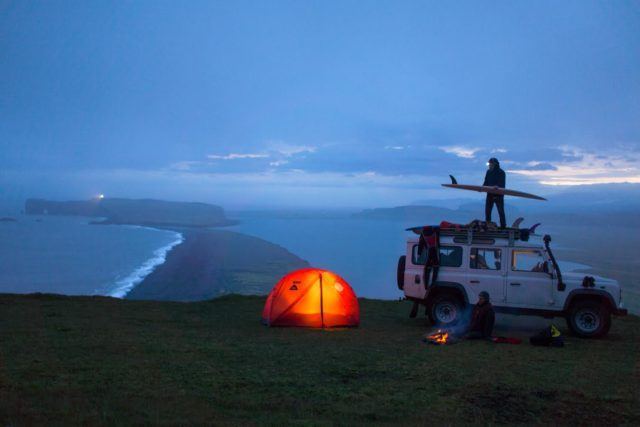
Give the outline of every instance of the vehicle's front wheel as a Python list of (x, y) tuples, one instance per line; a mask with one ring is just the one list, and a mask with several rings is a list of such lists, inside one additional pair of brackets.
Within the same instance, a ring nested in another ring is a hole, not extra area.
[(431, 322), (435, 325), (443, 327), (451, 326), (457, 324), (462, 319), (463, 313), (463, 304), (459, 297), (453, 294), (445, 293), (435, 297), (429, 306), (428, 315)]
[(610, 311), (604, 304), (597, 301), (581, 301), (572, 305), (567, 317), (567, 324), (572, 333), (582, 338), (592, 338), (604, 336), (608, 333), (611, 325), (611, 315)]

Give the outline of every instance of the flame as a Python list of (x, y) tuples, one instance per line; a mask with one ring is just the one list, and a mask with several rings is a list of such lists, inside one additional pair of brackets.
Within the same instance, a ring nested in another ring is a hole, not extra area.
[(440, 336), (436, 338), (436, 341), (439, 343), (443, 343), (443, 344), (447, 342), (449, 334), (445, 332), (446, 333), (441, 334)]
[(429, 335), (427, 338), (429, 341), (435, 344), (445, 344), (448, 342), (449, 338), (449, 333), (446, 331), (438, 330), (438, 331), (434, 333)]

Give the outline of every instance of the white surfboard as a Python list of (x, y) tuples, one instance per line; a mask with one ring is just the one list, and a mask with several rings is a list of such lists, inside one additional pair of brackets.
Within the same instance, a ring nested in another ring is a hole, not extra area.
[(462, 184), (458, 184), (454, 177), (450, 175), (452, 180), (452, 184), (442, 184), (443, 188), (444, 187), (459, 189), (480, 192), (499, 195), (505, 195), (545, 201), (548, 200), (543, 197), (528, 193), (515, 190), (508, 189), (489, 186), (470, 185)]

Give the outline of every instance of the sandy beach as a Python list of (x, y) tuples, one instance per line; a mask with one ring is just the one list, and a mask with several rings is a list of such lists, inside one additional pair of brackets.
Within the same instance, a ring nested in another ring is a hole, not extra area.
[(274, 284), (287, 272), (309, 266), (308, 262), (298, 257), (282, 247), (258, 238), (224, 230), (188, 230), (179, 230), (184, 236), (184, 241), (172, 249), (167, 255), (166, 261), (160, 265), (126, 295), (127, 299), (191, 301), (208, 299), (231, 293), (248, 295), (268, 293)]

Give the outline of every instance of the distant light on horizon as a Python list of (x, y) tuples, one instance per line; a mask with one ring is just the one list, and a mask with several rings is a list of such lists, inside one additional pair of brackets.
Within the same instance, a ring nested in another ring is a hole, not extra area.
[(105, 195), (103, 194), (99, 194), (98, 197), (98, 199), (104, 199), (105, 197)]

